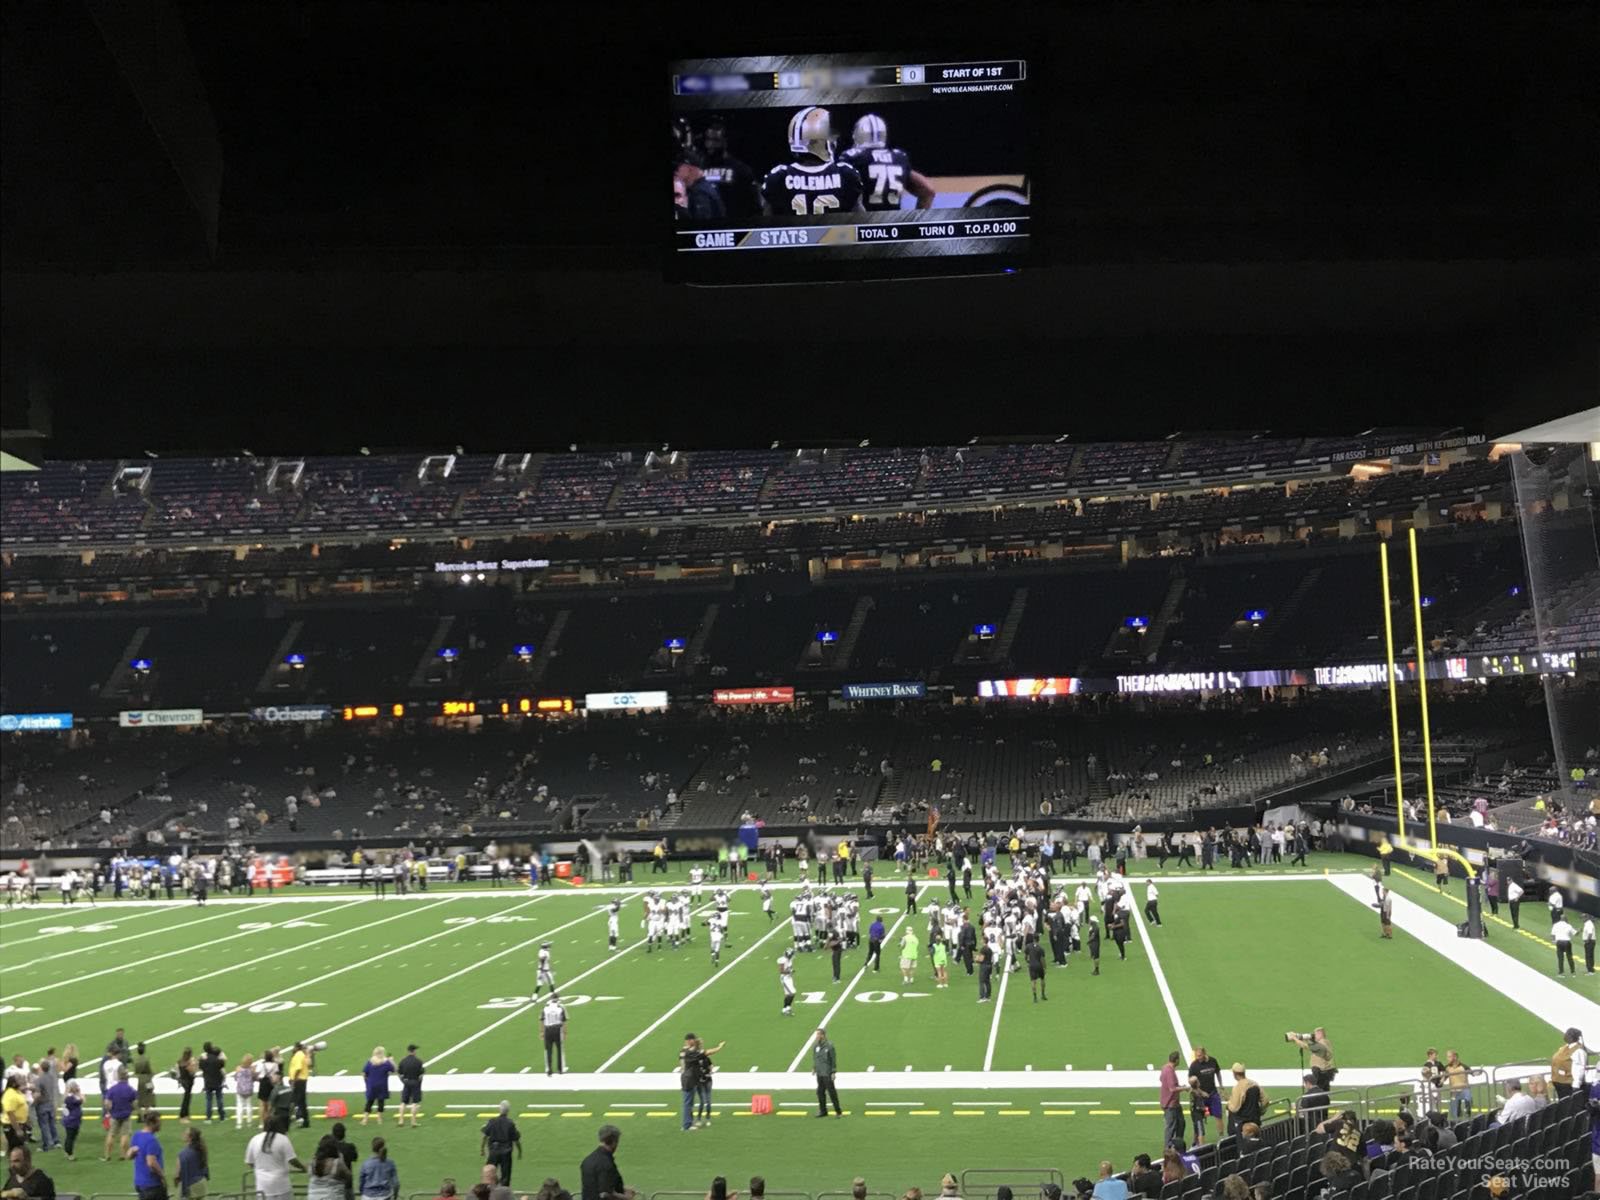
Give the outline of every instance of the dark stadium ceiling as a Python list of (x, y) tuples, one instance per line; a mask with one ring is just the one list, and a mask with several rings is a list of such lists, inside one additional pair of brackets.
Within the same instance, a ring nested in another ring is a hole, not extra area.
[[(1, 7), (4, 428), (54, 423), (53, 454), (249, 446), (261, 452), (387, 442), (546, 446), (581, 441), (763, 442), (867, 436), (911, 442), (1007, 433), (1145, 437), (1199, 427), (1336, 433), (1399, 423), (1493, 433), (1588, 406), (1595, 395), (1600, 134), (1593, 79), (1599, 37), (1590, 3), (1482, 6), (1053, 4), (997, 6), (985, 37), (1014, 37), (1049, 74), (1039, 215), (1052, 226), (1051, 266), (1000, 279), (729, 291), (671, 289), (657, 275), (662, 63), (675, 52), (793, 45), (794, 16), (746, 4), (549, 6), (537, 4), (29, 0)], [(970, 35), (975, 8), (855, 4), (823, 27), (906, 28), (926, 38)]]

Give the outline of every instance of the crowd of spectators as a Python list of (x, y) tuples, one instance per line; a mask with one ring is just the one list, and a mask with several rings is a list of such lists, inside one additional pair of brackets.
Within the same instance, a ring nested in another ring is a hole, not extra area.
[[(1355, 479), (1295, 440), (1240, 441), (829, 449), (821, 452), (703, 451), (647, 456), (629, 453), (540, 455), (512, 471), (492, 455), (370, 455), (282, 460), (248, 458), (174, 459), (141, 464), (130, 477), (116, 461), (46, 463), (38, 473), (9, 475), (0, 494), (0, 510), (14, 543), (158, 541), (200, 537), (273, 537), (351, 529), (411, 533), (433, 529), (619, 518), (641, 520), (657, 515), (758, 513), (766, 519), (845, 507), (946, 504), (953, 500), (1024, 499), (1105, 486), (1192, 491), (1152, 511), (1149, 501), (1073, 506), (1071, 515), (1093, 530), (1152, 520), (1178, 527), (1203, 519), (1271, 519), (1412, 506), (1424, 498), (1450, 502), (1502, 486), (1509, 479), (1502, 463), (1471, 457), (1445, 470), (1402, 469), (1369, 481)], [(1235, 500), (1203, 486), (1246, 485)], [(1284, 485), (1294, 476), (1319, 485), (1314, 491)]]

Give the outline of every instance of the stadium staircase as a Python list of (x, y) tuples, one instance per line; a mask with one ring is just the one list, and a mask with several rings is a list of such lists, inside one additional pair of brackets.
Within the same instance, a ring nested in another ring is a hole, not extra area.
[(720, 611), (720, 604), (714, 601), (709, 603), (694, 633), (686, 646), (683, 671), (686, 676), (691, 676), (697, 673), (701, 664), (706, 662), (705, 651)]
[(1286, 599), (1275, 611), (1268, 614), (1268, 619), (1261, 631), (1261, 636), (1252, 648), (1259, 650), (1277, 641), (1283, 630), (1290, 629), (1293, 618), (1308, 597), (1317, 587), (1324, 572), (1322, 566), (1313, 566), (1302, 577)]
[(305, 621), (297, 619), (291, 622), (283, 637), (279, 642), (258, 681), (255, 689), (257, 693), (266, 694), (274, 691), (273, 682), (279, 668), (298, 641)]
[(529, 667), (527, 679), (529, 687), (538, 687), (547, 671), (551, 660), (556, 653), (564, 631), (571, 617), (571, 609), (562, 608), (554, 615), (532, 662)]
[(1176, 568), (1166, 594), (1146, 634), (1144, 651), (1147, 662), (1156, 660), (1164, 642), (1167, 629), (1178, 611), (1187, 589), (1188, 578), (1181, 568)]
[(1111, 795), (1110, 788), (1107, 779), (1107, 770), (1104, 753), (1100, 753), (1093, 762), (1086, 763), (1086, 772), (1088, 781), (1086, 793), (1088, 803), (1092, 804), (1109, 800)]
[(952, 661), (957, 665), (969, 664), (978, 661), (994, 664), (1006, 662), (1012, 646), (1020, 629), (1027, 604), (1029, 592), (1028, 587), (1018, 587), (1013, 591), (1006, 615), (1001, 626), (993, 640), (985, 648), (980, 641), (975, 649), (971, 635), (965, 636), (956, 651)]
[(833, 656), (832, 667), (838, 670), (844, 670), (850, 667), (856, 646), (869, 616), (876, 606), (876, 600), (870, 595), (863, 595), (858, 598), (855, 604), (849, 621), (837, 645)]
[(444, 645), (456, 621), (455, 615), (449, 614), (440, 617), (436, 623), (432, 636), (416, 662), (408, 685), (414, 689), (424, 688), (437, 681), (430, 677), (430, 670), (437, 660), (437, 653)]
[(151, 633), (151, 626), (143, 625), (136, 629), (123, 649), (117, 663), (101, 689), (101, 696), (116, 696), (123, 693), (131, 668), (129, 664), (139, 653)]

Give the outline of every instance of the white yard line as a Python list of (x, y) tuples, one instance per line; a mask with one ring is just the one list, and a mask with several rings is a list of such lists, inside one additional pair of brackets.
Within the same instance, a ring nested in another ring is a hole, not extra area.
[(9, 930), (52, 921), (58, 921), (81, 914), (89, 914), (97, 919), (82, 922), (86, 924), (96, 924), (113, 914), (121, 920), (130, 921), (164, 911), (165, 906), (143, 909), (121, 916), (127, 910), (107, 905), (103, 908), (86, 904), (80, 905), (75, 904), (52, 909), (48, 914), (24, 920), (13, 920), (0, 922), (0, 946), (8, 948), (44, 938), (63, 936), (59, 934), (39, 934), (13, 940), (5, 936)]
[[(135, 1000), (142, 1000), (227, 974), (237, 974), (242, 964), (251, 966), (290, 954), (298, 954), (312, 947), (413, 915), (413, 911), (402, 911), (385, 918), (339, 931), (309, 941), (250, 958), (246, 964), (232, 963), (203, 974), (183, 979), (161, 987), (143, 990), (132, 996), (125, 996), (104, 1005), (25, 1030), (17, 1031), (6, 1031), (5, 1036), (8, 1040), (27, 1036), (64, 1025), (91, 1016), (122, 1007)], [(445, 898), (436, 904), (447, 904), (451, 898)], [(216, 1020), (217, 1014), (212, 1013), (209, 1019)], [(148, 1042), (156, 1039), (144, 1038)]]
[[(436, 940), (474, 928), (491, 918), (470, 918), (460, 924), (453, 925), (412, 942), (365, 957), (361, 961), (321, 974), (250, 1003), (273, 999), (293, 991), (306, 989), (329, 979), (400, 953), (404, 953)], [(309, 1035), (303, 1040), (311, 1042), (397, 1004), (436, 985), (458, 977), (484, 963), (491, 961), (526, 945), (527, 939), (494, 955), (480, 960), (450, 975), (433, 980), (424, 986), (392, 999), (328, 1028)], [(538, 902), (543, 896), (530, 898), (506, 911), (511, 912)], [(538, 934), (532, 940), (549, 934)]]
[[(423, 985), (413, 991), (332, 1027), (314, 1036), (320, 1037), (429, 990), (433, 987), (474, 971), (486, 964), (534, 944), (603, 913), (605, 909), (595, 908), (580, 917), (529, 938), (517, 944), (477, 961), (462, 969)], [(427, 1066), (431, 1069), (446, 1057), (517, 1015), (527, 1011), (540, 1002), (536, 1001), (513, 1010), (507, 1017), (500, 1019), (436, 1055), (429, 1055)], [(566, 980), (566, 984), (573, 983), (591, 973), (597, 967)], [(599, 966), (615, 960), (614, 956), (603, 961)], [(556, 991), (566, 985), (558, 983)]]
[(1014, 973), (1002, 964), (1002, 980), (995, 999), (992, 1020), (984, 1058), (983, 1069), (986, 1073), (991, 1069), (1002, 1013), (1010, 976)]
[[(223, 912), (196, 920), (158, 929), (149, 929), (142, 932), (78, 947), (72, 950), (50, 955), (30, 958), (22, 967), (30, 968), (37, 964), (89, 953), (97, 954), (105, 948), (157, 933), (173, 932), (219, 919), (238, 918), (239, 914), (234, 912)], [(146, 956), (136, 956), (135, 961), (113, 969), (122, 971), (129, 965), (140, 965), (178, 955), (193, 953), (195, 948), (192, 944), (167, 952)], [(247, 930), (207, 942), (207, 947), (267, 930)], [(76, 983), (106, 972), (102, 971), (74, 977), (71, 982)], [(307, 920), (304, 915), (290, 920)], [(12, 993), (13, 996), (33, 993)]]
[(1154, 943), (1147, 929), (1139, 906), (1134, 903), (1132, 918), (1146, 952), (1174, 1033), (1177, 1039), (1176, 1049), (1183, 1055), (1190, 1055), (1195, 1044), (1191, 1042), (1155, 949)]
[[(815, 1028), (826, 1028), (865, 975), (867, 968), (865, 962)], [(791, 1073), (797, 1070), (812, 1046), (813, 1038), (808, 1038), (795, 1057), (788, 1068)], [(885, 931), (884, 946), (892, 948), (893, 936), (895, 932), (910, 914), (903, 911), (891, 927)], [(924, 884), (918, 886), (918, 901), (928, 885)]]
[(782, 923), (775, 923), (774, 927), (725, 966), (716, 971), (706, 980), (664, 1013), (597, 1068), (596, 1074), (603, 1073), (667, 1020), (714, 983), (723, 975), (737, 965), (772, 937), (786, 929)]
[[(1463, 970), (1558, 1030), (1600, 1028), (1600, 1004), (1576, 994), (1550, 974), (1545, 974), (1491, 945), (1487, 940), (1459, 938), (1454, 925), (1412, 901), (1391, 891), (1394, 924)], [(1351, 876), (1330, 879), (1336, 888), (1371, 912), (1371, 881)], [(1346, 1072), (1341, 1068), (1341, 1081)]]

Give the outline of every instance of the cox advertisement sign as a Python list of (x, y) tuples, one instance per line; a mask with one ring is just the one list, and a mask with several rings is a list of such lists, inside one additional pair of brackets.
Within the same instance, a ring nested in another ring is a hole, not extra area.
[(843, 685), (841, 689), (842, 699), (849, 701), (917, 699), (926, 698), (926, 685), (921, 682), (888, 682), (886, 683), (864, 683)]
[(669, 702), (668, 693), (664, 690), (600, 693), (587, 693), (585, 699), (585, 708), (591, 711), (661, 709), (668, 707)]
[(769, 704), (786, 704), (793, 703), (795, 698), (794, 688), (789, 686), (781, 687), (763, 687), (724, 689), (715, 689), (713, 693), (714, 703), (721, 705)]
[(67, 730), (73, 728), (74, 720), (72, 713), (32, 713), (28, 714), (0, 714), (0, 733)]
[(204, 724), (204, 714), (202, 709), (190, 709), (136, 710), (124, 710), (119, 713), (119, 726), (126, 728), (149, 727), (189, 727)]
[(333, 707), (325, 705), (279, 705), (252, 708), (252, 718), (258, 721), (270, 723), (282, 723), (324, 721), (332, 720), (334, 715)]

